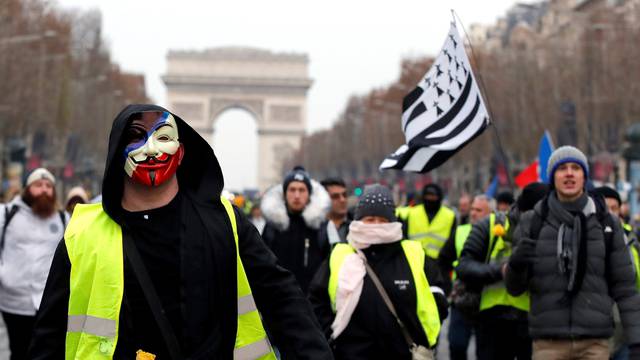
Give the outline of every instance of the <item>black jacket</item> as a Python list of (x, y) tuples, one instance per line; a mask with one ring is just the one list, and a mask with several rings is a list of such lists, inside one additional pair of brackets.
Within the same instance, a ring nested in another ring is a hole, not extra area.
[(321, 240), (318, 235), (318, 230), (312, 228), (306, 225), (301, 215), (289, 214), (290, 223), (288, 229), (280, 229), (271, 222), (268, 221), (263, 231), (262, 236), (266, 244), (276, 256), (280, 265), (294, 274), (302, 290), (306, 293), (313, 276), (322, 262), (326, 259), (330, 251), (330, 246), (328, 240)]
[[(507, 290), (514, 296), (529, 290), (531, 298), (531, 307), (529, 316), (530, 334), (533, 339), (564, 338), (609, 338), (613, 332), (612, 306), (615, 299), (619, 307), (628, 344), (640, 344), (640, 295), (635, 286), (634, 269), (624, 240), (620, 222), (612, 219), (613, 229), (612, 243), (607, 243), (602, 223), (598, 216), (613, 216), (608, 213), (602, 213), (602, 205), (595, 201), (599, 211), (586, 217), (587, 237), (587, 246), (586, 271), (581, 286), (576, 294), (567, 298), (568, 277), (559, 273), (557, 255), (557, 238), (560, 221), (549, 211), (536, 238), (535, 259), (533, 265), (518, 272), (509, 266), (506, 277)], [(544, 198), (530, 211), (524, 213), (514, 235), (515, 246), (523, 238), (530, 238), (534, 212), (541, 215)]]
[[(174, 115), (178, 124), (180, 139), (185, 148), (185, 155), (177, 174), (180, 191), (187, 205), (184, 215), (186, 228), (200, 226), (202, 236), (193, 238), (188, 236), (182, 238), (180, 248), (181, 265), (180, 304), (163, 304), (163, 306), (179, 306), (182, 310), (182, 324), (171, 324), (180, 340), (184, 358), (197, 359), (232, 359), (237, 326), (236, 271), (236, 253), (231, 225), (219, 198), (223, 185), (223, 177), (216, 158), (208, 144), (180, 118)], [(275, 345), (279, 346), (284, 358), (301, 359), (331, 359), (332, 355), (306, 300), (291, 274), (276, 264), (276, 258), (266, 247), (255, 229), (239, 210), (235, 209), (238, 229), (240, 255), (258, 308)], [(30, 357), (36, 359), (64, 358), (69, 290), (70, 263), (63, 240), (59, 245), (53, 262), (34, 331)], [(103, 207), (106, 213), (117, 222), (121, 223), (123, 211), (120, 205), (123, 188), (122, 134), (131, 115), (144, 111), (167, 111), (161, 107), (150, 105), (133, 105), (125, 108), (114, 121), (109, 142), (109, 150), (103, 185)], [(119, 341), (116, 348), (115, 359), (131, 359), (139, 348), (133, 339), (136, 333), (148, 331), (159, 333), (156, 323), (132, 324), (131, 314), (151, 312), (144, 302), (130, 302), (131, 295), (141, 292), (135, 281), (130, 281), (133, 274), (125, 260), (125, 288), (119, 323)], [(153, 252), (140, 248), (140, 254), (147, 267), (160, 265), (164, 261), (153, 256)], [(165, 346), (159, 337), (151, 350), (161, 358), (167, 358)], [(151, 273), (150, 276), (160, 294), (167, 283), (162, 281), (163, 274)]]
[[(365, 275), (361, 297), (348, 325), (335, 341), (334, 355), (339, 359), (357, 360), (362, 359), (410, 359), (408, 346), (395, 319), (387, 307), (369, 276)], [(423, 346), (428, 346), (427, 339), (416, 314), (416, 303), (415, 288), (411, 271), (399, 241), (391, 244), (375, 245), (363, 251), (367, 257), (369, 263), (380, 279), (394, 304), (401, 319), (407, 327), (414, 341)], [(310, 301), (328, 339), (332, 333), (331, 326), (335, 316), (332, 310), (328, 290), (328, 285), (330, 273), (329, 262), (325, 261), (314, 278), (309, 291)], [(435, 262), (425, 255), (425, 273), (431, 287), (443, 287), (443, 279)], [(434, 293), (441, 321), (447, 317), (447, 300), (443, 294)]]
[(262, 234), (262, 238), (278, 259), (279, 265), (292, 272), (298, 281), (302, 290), (306, 293), (310, 282), (322, 262), (330, 254), (330, 245), (327, 239), (319, 238), (319, 231), (321, 224), (325, 221), (327, 212), (330, 206), (330, 198), (325, 189), (316, 180), (311, 180), (312, 190), (308, 204), (301, 213), (292, 213), (288, 211), (283, 192), (282, 185), (277, 185), (268, 190), (264, 195), (261, 201), (261, 209), (267, 222)]
[[(489, 253), (490, 233), (490, 218), (486, 217), (472, 225), (472, 229), (464, 244), (456, 271), (461, 280), (470, 288), (476, 291), (481, 291), (483, 287), (503, 280), (501, 268), (503, 264), (491, 264), (486, 261)], [(499, 306), (484, 311), (491, 311), (491, 316), (509, 319), (519, 318), (520, 319), (526, 319), (527, 313), (513, 307)], [(514, 229), (518, 220), (515, 209), (509, 216), (510, 225), (508, 232), (502, 239), (506, 242), (511, 242)], [(496, 223), (505, 224), (506, 216), (502, 214), (496, 214)]]

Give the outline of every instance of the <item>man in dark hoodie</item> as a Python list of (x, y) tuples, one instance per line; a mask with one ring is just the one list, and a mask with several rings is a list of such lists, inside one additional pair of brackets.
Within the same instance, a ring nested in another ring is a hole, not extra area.
[(161, 107), (152, 105), (130, 105), (116, 117), (111, 131), (102, 192), (102, 204), (78, 205), (66, 233), (56, 251), (38, 315), (30, 351), (32, 359), (77, 358), (133, 359), (138, 351), (152, 353), (160, 359), (276, 359), (264, 331), (269, 332), (284, 358), (333, 358), (306, 299), (291, 274), (276, 264), (276, 258), (264, 245), (258, 233), (241, 212), (220, 196), (224, 184), (221, 169), (211, 148), (186, 122)]
[(261, 204), (261, 208), (267, 223), (263, 231), (262, 237), (267, 245), (274, 253), (282, 266), (294, 274), (305, 294), (313, 277), (322, 262), (330, 254), (330, 245), (327, 239), (319, 237), (319, 227), (325, 219), (330, 206), (330, 198), (326, 191), (319, 183), (311, 179), (303, 167), (297, 166), (285, 176), (282, 185), (277, 185), (268, 190), (263, 197)]
[(572, 146), (564, 146), (555, 150), (549, 158), (547, 170), (551, 188), (550, 194), (522, 216), (514, 237), (515, 248), (506, 268), (505, 282), (508, 292), (513, 296), (519, 296), (528, 290), (530, 295), (529, 331), (533, 341), (533, 359), (609, 359), (609, 350), (607, 340), (613, 333), (613, 322), (612, 309), (614, 301), (618, 304), (632, 359), (640, 359), (640, 295), (635, 286), (634, 270), (625, 242), (620, 222), (609, 213), (600, 198), (591, 196), (584, 190), (588, 174), (588, 160), (581, 151)]
[(454, 241), (455, 237), (456, 217), (453, 211), (442, 204), (443, 196), (443, 190), (436, 184), (428, 184), (423, 188), (422, 195), (422, 204), (412, 207), (407, 213), (405, 218), (401, 218), (405, 238), (421, 242), (426, 253), (431, 259), (437, 259), (441, 249), (448, 240)]

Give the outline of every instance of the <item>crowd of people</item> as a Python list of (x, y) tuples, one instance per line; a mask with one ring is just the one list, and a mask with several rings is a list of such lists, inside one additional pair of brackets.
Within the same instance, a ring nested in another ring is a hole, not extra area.
[(356, 359), (443, 359), (436, 351), (445, 319), (449, 318), (447, 337), (450, 359), (466, 359), (471, 338), (475, 337), (477, 359), (640, 359), (640, 248), (635, 231), (621, 212), (623, 204), (615, 188), (590, 186), (588, 160), (576, 147), (564, 146), (554, 150), (547, 167), (549, 183), (529, 183), (515, 198), (513, 193), (461, 195), (456, 208), (448, 206), (446, 195), (438, 184), (427, 184), (412, 202), (399, 205), (387, 186), (369, 184), (349, 208), (349, 187), (339, 177), (316, 181), (299, 165), (255, 202), (225, 197), (222, 171), (210, 145), (180, 117), (156, 105), (130, 105), (117, 114), (112, 127), (100, 201), (92, 201), (81, 187), (69, 190), (64, 210), (57, 208), (56, 178), (43, 167), (25, 177), (24, 190), (0, 210), (0, 308), (8, 333), (12, 359)]

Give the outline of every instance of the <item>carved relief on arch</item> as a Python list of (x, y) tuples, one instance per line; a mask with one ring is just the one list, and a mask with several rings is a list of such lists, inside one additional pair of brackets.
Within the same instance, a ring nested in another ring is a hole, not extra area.
[(248, 111), (256, 120), (258, 129), (262, 127), (264, 123), (264, 102), (261, 100), (247, 100), (225, 99), (214, 99), (216, 98), (210, 100), (209, 113), (209, 127), (215, 126), (215, 122), (221, 113), (228, 109), (239, 108)]

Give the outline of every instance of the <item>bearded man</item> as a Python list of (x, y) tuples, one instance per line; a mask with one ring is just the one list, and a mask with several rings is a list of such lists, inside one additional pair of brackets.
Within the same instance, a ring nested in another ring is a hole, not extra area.
[(12, 360), (19, 359), (26, 359), (26, 353), (30, 342), (35, 316), (40, 304), (49, 270), (56, 247), (62, 237), (67, 219), (63, 212), (56, 211), (55, 177), (47, 170), (40, 168), (33, 171), (27, 178), (23, 192), (3, 207), (4, 211), (0, 210), (2, 233), (0, 237), (0, 307), (7, 329)]

